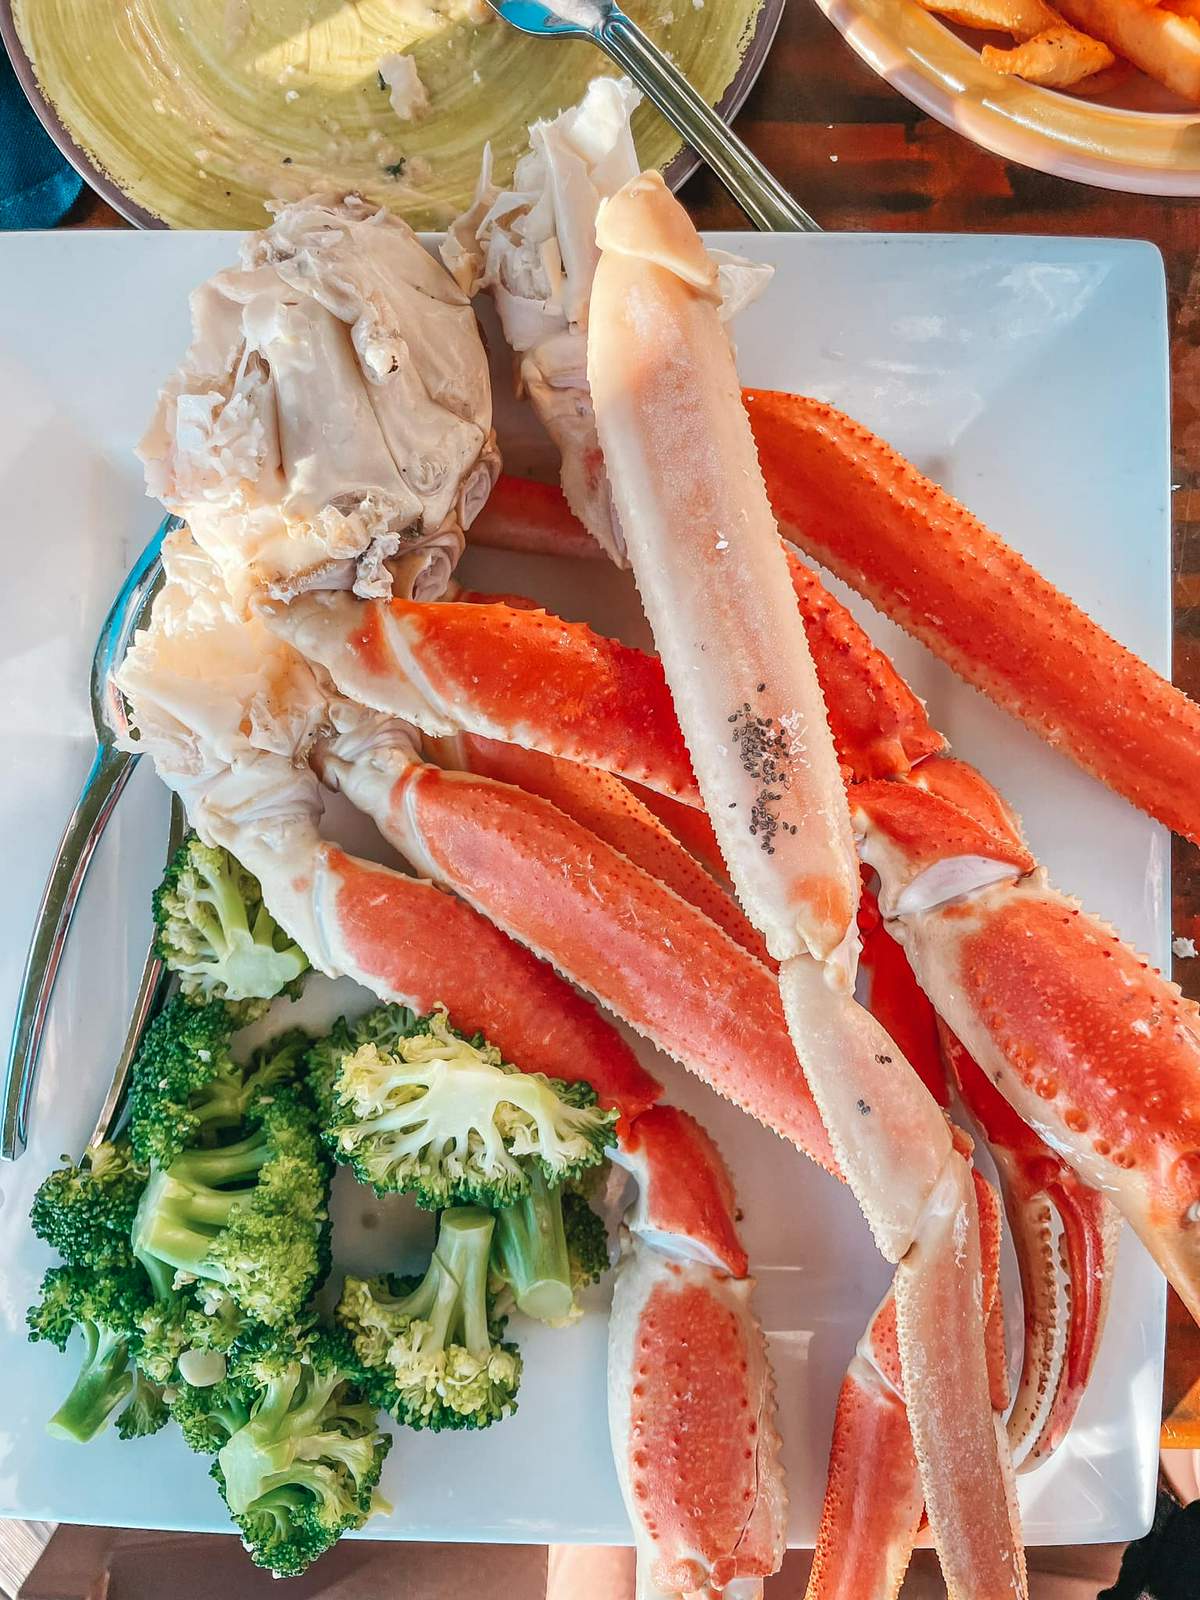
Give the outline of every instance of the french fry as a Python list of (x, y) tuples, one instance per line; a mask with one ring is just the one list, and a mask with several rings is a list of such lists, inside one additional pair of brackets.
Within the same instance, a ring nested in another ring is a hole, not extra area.
[(1107, 45), (1064, 24), (1052, 28), (1008, 50), (987, 45), (982, 48), (981, 57), (985, 65), (1004, 75), (1017, 76), (1030, 83), (1044, 87), (1063, 89), (1072, 87), (1096, 73), (1113, 65), (1115, 57)]
[(1147, 5), (1135, 0), (1058, 0), (1059, 9), (1069, 23), (1109, 45), (1115, 52), (1129, 59), (1141, 70), (1192, 103), (1200, 104), (1200, 22), (1159, 5)]
[(924, 9), (961, 26), (1008, 33), (1018, 40), (1030, 39), (1061, 24), (1062, 19), (1042, 0), (917, 0)]

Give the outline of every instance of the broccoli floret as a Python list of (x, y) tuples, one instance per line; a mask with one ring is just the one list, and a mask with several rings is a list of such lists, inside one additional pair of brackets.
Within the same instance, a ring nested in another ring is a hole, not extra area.
[(148, 1175), (146, 1166), (138, 1163), (126, 1138), (91, 1146), (77, 1165), (69, 1164), (47, 1176), (35, 1194), (29, 1218), (34, 1232), (57, 1250), (67, 1263), (100, 1269), (128, 1264), (130, 1228)]
[(535, 1174), (528, 1194), (497, 1212), (491, 1264), (492, 1270), (511, 1290), (517, 1309), (554, 1327), (570, 1324), (582, 1313), (575, 1296), (581, 1287), (597, 1280), (608, 1266), (607, 1234), (603, 1223), (578, 1193), (548, 1184), (542, 1174)]
[(180, 844), (152, 901), (158, 953), (169, 969), (179, 974), (184, 995), (233, 1001), (268, 1000), (285, 991), (298, 994), (300, 982), (310, 964), (304, 952), (278, 925), (264, 905), (260, 884), (227, 850), (206, 846), (192, 833)]
[(254, 1562), (281, 1576), (296, 1576), (346, 1531), (361, 1527), (373, 1511), (384, 1506), (375, 1489), (392, 1439), (379, 1428), (376, 1408), (364, 1397), (359, 1382), (359, 1366), (344, 1334), (319, 1330), (298, 1338), (293, 1331), (273, 1338), (269, 1333), (247, 1340), (230, 1361), (230, 1392), (217, 1403), (223, 1419), (234, 1420), (243, 1405), (248, 1415), (220, 1448), (213, 1474)]
[(133, 1250), (148, 1272), (160, 1302), (168, 1299), (179, 1273), (219, 1286), (246, 1314), (275, 1325), (293, 1319), (314, 1287), (324, 1258), (322, 1240), (328, 1213), (329, 1164), (312, 1127), (312, 1114), (290, 1089), (278, 1088), (251, 1108), (257, 1124), (238, 1142), (212, 1148), (187, 1150), (164, 1171), (152, 1170), (133, 1228)]
[(480, 1037), (468, 1039), (449, 1026), (444, 1009), (419, 1018), (405, 1008), (387, 1005), (374, 1011), (352, 1028), (343, 1023), (309, 1055), (310, 1075), (328, 1140), (336, 1155), (379, 1193), (412, 1191), (419, 1205), (435, 1210), (452, 1203), (477, 1203), (499, 1208), (527, 1193), (535, 1170), (556, 1184), (603, 1160), (617, 1113), (597, 1108), (592, 1087), (517, 1070)]
[(137, 1344), (137, 1319), (149, 1299), (149, 1286), (135, 1265), (98, 1272), (89, 1267), (66, 1265), (49, 1269), (42, 1282), (40, 1301), (26, 1313), (30, 1340), (47, 1340), (63, 1352), (75, 1327), (81, 1330), (85, 1341), (84, 1360), (70, 1393), (46, 1426), (54, 1436), (86, 1442), (96, 1435), (130, 1393), (134, 1382), (130, 1361)]
[(132, 1392), (128, 1403), (116, 1418), (117, 1434), (123, 1439), (149, 1436), (160, 1430), (170, 1418), (161, 1386), (151, 1381), (135, 1367), (131, 1369)]
[(139, 1318), (138, 1367), (153, 1381), (164, 1386), (175, 1382), (181, 1360), (194, 1356), (224, 1357), (240, 1334), (246, 1319), (227, 1292), (207, 1283), (174, 1285), (174, 1272), (154, 1264), (160, 1296)]
[(590, 1206), (584, 1196), (568, 1186), (560, 1193), (572, 1287), (575, 1292), (599, 1281), (610, 1265), (608, 1233), (603, 1220)]
[(252, 1396), (241, 1382), (227, 1377), (216, 1383), (202, 1386), (182, 1382), (171, 1387), (169, 1405), (171, 1417), (179, 1427), (185, 1442), (193, 1451), (211, 1456), (216, 1454), (249, 1419)]
[(226, 1117), (220, 1087), (227, 1080), (241, 1077), (228, 1048), (237, 1022), (227, 1006), (217, 1003), (199, 1007), (176, 995), (149, 1024), (133, 1066), (130, 1089), (130, 1137), (137, 1159), (166, 1167), (188, 1146), (210, 1131), (213, 1135), (240, 1122), (240, 1112)]
[(258, 1102), (296, 1080), (311, 1040), (302, 1030), (289, 1030), (255, 1051), (244, 1064), (235, 1063), (230, 1048), (231, 1035), (242, 1025), (235, 1008), (220, 1002), (198, 1006), (177, 995), (150, 1025), (133, 1068), (131, 1095), (131, 1140), (137, 1157), (165, 1168), (187, 1147), (214, 1143), (237, 1133)]
[(488, 1261), (494, 1223), (490, 1213), (470, 1206), (444, 1211), (432, 1260), (423, 1278), (347, 1279), (335, 1316), (354, 1339), (354, 1351), (371, 1376), (371, 1393), (398, 1419), (415, 1428), (483, 1428), (514, 1411), (522, 1364), (515, 1346), (500, 1342), (504, 1321), (496, 1317), (488, 1282)]

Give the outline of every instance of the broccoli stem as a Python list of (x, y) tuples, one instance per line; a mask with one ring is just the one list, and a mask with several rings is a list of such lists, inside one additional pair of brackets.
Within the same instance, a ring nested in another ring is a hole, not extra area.
[(487, 1290), (488, 1264), (494, 1225), (493, 1214), (476, 1207), (455, 1207), (442, 1214), (437, 1245), (425, 1277), (415, 1291), (397, 1303), (396, 1311), (429, 1323), (428, 1349), (460, 1344), (477, 1360), (486, 1360), (492, 1346), (487, 1319)]
[(220, 925), (220, 930), (227, 944), (232, 944), (237, 934), (242, 933), (248, 941), (251, 937), (245, 905), (233, 872), (211, 866), (207, 858), (202, 858), (197, 864), (198, 871), (207, 886), (208, 892), (199, 897), (213, 908)]
[(570, 1317), (574, 1306), (571, 1271), (563, 1218), (560, 1188), (550, 1186), (540, 1168), (532, 1172), (529, 1193), (496, 1213), (494, 1248), (498, 1270), (510, 1285), (518, 1308), (527, 1315), (550, 1324), (561, 1323)]
[[(133, 1248), (149, 1272), (160, 1299), (171, 1288), (162, 1271), (151, 1270), (150, 1257), (177, 1269), (196, 1273), (207, 1261), (214, 1238), (248, 1200), (251, 1190), (218, 1187), (250, 1181), (270, 1157), (272, 1144), (260, 1130), (237, 1143), (209, 1150), (188, 1150), (165, 1171), (153, 1172), (144, 1192), (133, 1227)], [(219, 1276), (208, 1269), (206, 1275)]]
[(49, 1420), (47, 1430), (55, 1437), (88, 1443), (102, 1429), (133, 1388), (133, 1377), (129, 1369), (129, 1351), (125, 1337), (98, 1329), (94, 1324), (83, 1324), (86, 1343), (85, 1357), (76, 1381), (63, 1403)]

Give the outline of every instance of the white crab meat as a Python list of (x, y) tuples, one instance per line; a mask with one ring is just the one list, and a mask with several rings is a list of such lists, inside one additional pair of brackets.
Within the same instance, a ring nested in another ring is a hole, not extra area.
[[(511, 190), (498, 191), (491, 181), (490, 153), (486, 154), (473, 206), (451, 226), (441, 255), (465, 292), (487, 291), (493, 298), (507, 342), (520, 357), (520, 383), (559, 451), (563, 489), (571, 509), (618, 564), (627, 565), (624, 543), (605, 476), (588, 387), (586, 341), (589, 304), (597, 261), (596, 220), (599, 207), (640, 171), (629, 120), (642, 97), (628, 79), (593, 79), (580, 104), (530, 128), (530, 150), (518, 161)], [(771, 267), (716, 251), (723, 316), (731, 316), (756, 297), (771, 276)]]
[(164, 388), (153, 420), (140, 445), (148, 491), (189, 523), (197, 542), (215, 562), (236, 605), (244, 608), (258, 594), (284, 598), (311, 587), (345, 588), (376, 595), (392, 591), (391, 559), (423, 549), (423, 572), (409, 575), (410, 591), (436, 598), (462, 550), (463, 533), (486, 499), (497, 472), (486, 356), (469, 301), (404, 222), (354, 196), (299, 201), (242, 246), (240, 267), (217, 275), (192, 296), (193, 341), (182, 366)]

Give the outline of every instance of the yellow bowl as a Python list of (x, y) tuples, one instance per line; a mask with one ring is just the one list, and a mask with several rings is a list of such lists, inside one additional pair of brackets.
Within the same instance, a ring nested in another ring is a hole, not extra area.
[[(0, 30), (27, 93), (52, 136), (84, 177), (130, 219), (144, 226), (257, 228), (266, 222), (265, 204), (320, 189), (356, 189), (406, 217), (417, 228), (440, 229), (470, 201), (485, 139), (492, 143), (498, 181), (507, 182), (533, 119), (553, 115), (579, 98), (590, 76), (612, 70), (597, 49), (584, 41), (543, 41), (525, 37), (493, 17), (482, 0), (128, 0), (0, 0)], [(784, 0), (631, 0), (630, 12), (667, 48), (701, 93), (731, 116), (747, 92), (772, 40)], [(384, 55), (411, 52), (433, 102), (429, 114), (409, 123), (396, 116), (377, 68)], [(679, 182), (695, 162), (654, 110), (643, 105), (633, 122), (641, 158)]]
[[(905, 96), (940, 121), (995, 154), (1043, 172), (1113, 189), (1169, 196), (1200, 196), (1200, 110), (1144, 109), (1137, 105), (1101, 103), (1033, 86), (1015, 78), (1001, 76), (983, 65), (977, 48), (911, 0), (815, 0), (857, 53)], [(1125, 99), (1170, 100), (1165, 91), (1159, 93), (1142, 83)]]

